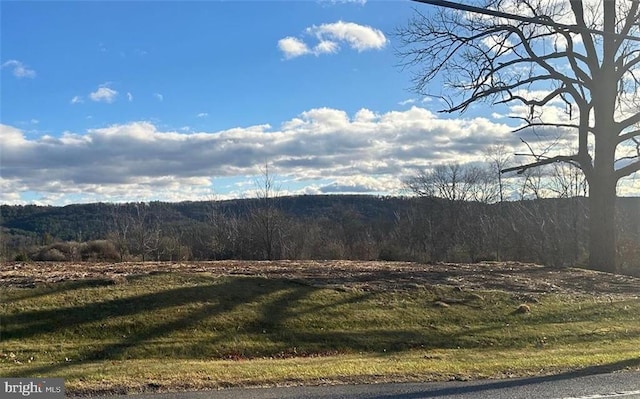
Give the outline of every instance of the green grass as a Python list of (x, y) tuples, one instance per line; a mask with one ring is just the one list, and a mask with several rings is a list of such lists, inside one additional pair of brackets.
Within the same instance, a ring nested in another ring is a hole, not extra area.
[(612, 299), (598, 297), (546, 295), (527, 314), (514, 313), (520, 302), (507, 292), (477, 292), (481, 297), (445, 308), (432, 305), (437, 298), (466, 298), (471, 294), (446, 287), (416, 287), (408, 291), (377, 292), (313, 287), (298, 281), (252, 277), (215, 277), (205, 274), (172, 273), (132, 277), (120, 285), (98, 280), (44, 285), (28, 289), (0, 288), (0, 376), (59, 376), (67, 379), (68, 390), (138, 390), (164, 388), (171, 389), (329, 381), (381, 381), (493, 377), (547, 373), (593, 366), (638, 368), (640, 361), (640, 298)]

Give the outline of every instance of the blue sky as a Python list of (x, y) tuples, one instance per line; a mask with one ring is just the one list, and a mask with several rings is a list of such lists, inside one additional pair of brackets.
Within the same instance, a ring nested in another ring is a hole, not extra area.
[(480, 162), (490, 145), (498, 143), (515, 152), (520, 139), (509, 133), (511, 127), (498, 109), (475, 107), (463, 115), (437, 114), (442, 104), (411, 92), (411, 72), (398, 67), (394, 29), (406, 23), (415, 6), (428, 13), (430, 9), (407, 1), (209, 1), (187, 2), (144, 1), (110, 2), (87, 1), (61, 2), (2, 1), (1, 6), (1, 78), (2, 170), (0, 203), (34, 203), (59, 205), (75, 202), (164, 200), (172, 201), (251, 196), (262, 167), (268, 163), (284, 194), (355, 193), (402, 194), (402, 180), (420, 168), (448, 162)]
[[(356, 21), (384, 32), (390, 32), (410, 15), (411, 6), (405, 1), (363, 4), (271, 1), (253, 2), (13, 2), (3, 3), (2, 57), (19, 60), (37, 73), (37, 79), (16, 81), (3, 74), (3, 90), (12, 100), (3, 103), (3, 119), (24, 120), (37, 119), (54, 133), (63, 130), (76, 130), (130, 120), (160, 120), (168, 128), (223, 129), (235, 126), (281, 122), (302, 111), (323, 106), (354, 112), (361, 108), (388, 109), (407, 96), (408, 78), (394, 65), (398, 63), (389, 44), (379, 51), (355, 51), (342, 44), (339, 57), (307, 56), (283, 63), (284, 55), (278, 48), (278, 40), (287, 37), (298, 37), (313, 44), (316, 39), (304, 32), (310, 26), (341, 21)], [(96, 91), (101, 84), (119, 93), (111, 105), (88, 101), (88, 93)], [(83, 106), (70, 107), (69, 100), (76, 96), (82, 97)], [(210, 118), (196, 118), (201, 113), (208, 113)], [(129, 102), (126, 94), (131, 93), (133, 100)], [(90, 124), (83, 120), (92, 115)]]

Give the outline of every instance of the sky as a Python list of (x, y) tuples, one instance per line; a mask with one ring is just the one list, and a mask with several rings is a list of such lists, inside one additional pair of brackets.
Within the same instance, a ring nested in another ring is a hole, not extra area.
[[(445, 106), (436, 98), (420, 96), (411, 90), (412, 71), (401, 67), (395, 29), (407, 23), (416, 8), (427, 15), (431, 8), (406, 0), (312, 0), (304, 1), (41, 1), (1, 1), (0, 204), (61, 204), (97, 202), (210, 200), (253, 196), (267, 166), (281, 194), (325, 194), (348, 193), (386, 195), (406, 194), (403, 181), (420, 169), (451, 162), (482, 163), (490, 146), (498, 143), (514, 153), (522, 150), (521, 135), (511, 133), (516, 124), (505, 116), (510, 110), (483, 105), (473, 106), (463, 114), (438, 113)], [(640, 194), (640, 184), (635, 177), (626, 181), (622, 194)], [(440, 88), (438, 79), (431, 84), (436, 94)]]

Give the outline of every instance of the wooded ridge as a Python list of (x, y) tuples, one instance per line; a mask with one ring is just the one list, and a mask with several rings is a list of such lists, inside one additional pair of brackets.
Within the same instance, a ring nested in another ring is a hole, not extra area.
[[(4, 260), (196, 260), (219, 259), (357, 259), (405, 260), (427, 262), (447, 261), (516, 260), (559, 266), (582, 265), (587, 260), (588, 217), (586, 198), (541, 199), (501, 202), (491, 204), (429, 197), (384, 197), (357, 195), (309, 195), (235, 200), (170, 203), (160, 202), (116, 204), (104, 203), (78, 204), (61, 207), (28, 205), (24, 206), (0, 206), (2, 233), (0, 237), (0, 257)], [(617, 211), (619, 267), (625, 273), (640, 274), (640, 198), (619, 198)]]

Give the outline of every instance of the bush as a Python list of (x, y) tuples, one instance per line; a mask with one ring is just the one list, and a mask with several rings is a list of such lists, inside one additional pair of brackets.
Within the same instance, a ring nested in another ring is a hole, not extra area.
[(25, 253), (21, 253), (17, 255), (16, 255), (14, 260), (17, 262), (26, 262), (30, 260), (27, 254)]
[(31, 259), (38, 261), (72, 261), (79, 260), (79, 252), (80, 244), (76, 242), (58, 242), (41, 248), (31, 255)]
[(378, 259), (382, 261), (416, 261), (416, 256), (406, 249), (396, 244), (385, 244), (380, 250), (378, 255)]
[(85, 243), (81, 250), (81, 257), (83, 261), (116, 261), (120, 260), (120, 256), (115, 246), (111, 241), (105, 240), (96, 240)]
[(49, 247), (44, 247), (46, 248), (41, 249), (34, 258), (34, 260), (41, 261), (64, 261), (68, 260), (67, 256), (63, 252), (58, 249)]

